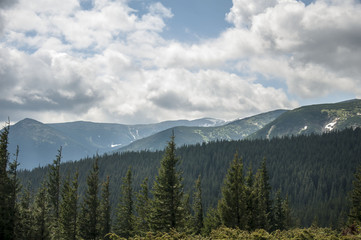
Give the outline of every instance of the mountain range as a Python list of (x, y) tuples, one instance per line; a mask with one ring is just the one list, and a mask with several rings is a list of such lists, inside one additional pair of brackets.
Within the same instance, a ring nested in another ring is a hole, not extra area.
[(32, 119), (24, 119), (10, 127), (9, 143), (9, 152), (14, 153), (17, 144), (20, 149), (19, 160), (21, 169), (28, 169), (49, 164), (54, 159), (58, 149), (62, 146), (62, 161), (78, 160), (87, 156), (91, 156), (97, 153), (101, 154), (109, 152), (139, 151), (144, 150), (154, 151), (163, 149), (170, 137), (174, 133), (177, 146), (188, 145), (219, 140), (226, 140), (255, 139), (259, 138), (268, 139), (275, 137), (316, 133), (315, 134), (352, 127), (361, 127), (361, 100), (356, 99), (339, 103), (304, 106), (293, 110), (277, 110), (229, 122), (217, 119), (205, 118), (191, 121), (185, 120), (169, 121), (152, 124), (132, 125), (86, 122), (82, 121), (65, 123), (45, 124)]

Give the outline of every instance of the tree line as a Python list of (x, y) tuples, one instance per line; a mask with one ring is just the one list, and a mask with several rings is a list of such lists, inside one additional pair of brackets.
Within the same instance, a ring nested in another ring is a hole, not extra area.
[[(120, 237), (130, 237), (136, 235), (143, 235), (149, 232), (169, 232), (174, 230), (191, 234), (211, 234), (212, 230), (223, 226), (251, 231), (258, 229), (264, 229), (268, 231), (287, 229), (292, 226), (291, 213), (287, 196), (283, 199), (280, 189), (276, 194), (272, 194), (266, 159), (261, 160), (258, 170), (254, 171), (250, 163), (245, 171), (242, 158), (236, 153), (230, 163), (220, 190), (221, 194), (217, 204), (205, 210), (202, 176), (198, 175), (191, 194), (184, 191), (185, 173), (179, 169), (180, 161), (174, 142), (174, 135), (162, 155), (158, 171), (155, 175), (152, 187), (149, 183), (149, 178), (145, 178), (136, 192), (134, 188), (134, 170), (129, 167), (121, 182), (120, 194), (115, 208), (111, 206), (111, 198), (113, 194), (110, 190), (111, 177), (106, 177), (104, 181), (100, 181), (99, 157), (95, 158), (86, 178), (86, 184), (84, 194), (79, 191), (79, 172), (67, 173), (65, 177), (61, 177), (61, 147), (55, 160), (47, 169), (46, 179), (33, 197), (30, 190), (27, 186), (20, 195), (20, 188), (17, 169), (17, 154), (14, 155), (14, 161), (10, 161), (10, 155), (7, 150), (9, 125), (1, 133), (1, 190), (1, 239), (100, 239), (107, 234), (112, 232)], [(358, 192), (361, 179), (360, 169), (354, 182), (354, 190), (352, 194), (352, 207), (350, 213), (350, 221), (359, 223), (361, 219), (359, 215), (359, 205), (361, 197)]]

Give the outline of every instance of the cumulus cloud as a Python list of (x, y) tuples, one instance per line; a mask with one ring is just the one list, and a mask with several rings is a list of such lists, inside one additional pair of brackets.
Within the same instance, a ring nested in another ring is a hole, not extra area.
[[(229, 120), (279, 108), (293, 108), (299, 105), (294, 99), (316, 98), (340, 91), (361, 96), (360, 82), (361, 42), (361, 5), (359, 1), (318, 0), (308, 5), (296, 0), (257, 0), (253, 1), (233, 0), (233, 6), (224, 19), (233, 25), (215, 38), (188, 43), (164, 39), (161, 34), (167, 27), (166, 20), (173, 17), (172, 11), (159, 2), (149, 4), (145, 13), (140, 14), (128, 6), (128, 0), (115, 1), (105, 0), (82, 1), (68, 0), (59, 2), (19, 0), (15, 5), (12, 1), (0, 1), (0, 26), (3, 26), (0, 44), (0, 84), (0, 101), (2, 120), (14, 115), (17, 121), (25, 117), (33, 117), (43, 121), (70, 121), (82, 119), (96, 121), (131, 123), (150, 122), (181, 118), (217, 117)], [(277, 79), (284, 88), (270, 86), (269, 79)]]

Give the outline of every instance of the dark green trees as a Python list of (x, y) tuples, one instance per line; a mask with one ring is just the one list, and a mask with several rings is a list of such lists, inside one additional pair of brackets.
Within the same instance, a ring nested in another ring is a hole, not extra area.
[(99, 175), (98, 158), (96, 158), (91, 171), (87, 178), (87, 185), (88, 187), (82, 204), (79, 221), (79, 229), (80, 235), (83, 239), (90, 240), (95, 240), (99, 239), (99, 225), (98, 227), (99, 221), (99, 201), (98, 197), (99, 185)]
[(59, 232), (59, 221), (60, 199), (60, 164), (62, 156), (62, 147), (60, 147), (57, 154), (56, 158), (53, 162), (53, 163), (50, 167), (49, 177), (48, 178), (47, 187), (49, 199), (51, 215), (51, 223), (50, 228), (51, 226), (52, 239), (60, 239)]
[(243, 172), (243, 166), (242, 159), (238, 157), (238, 154), (236, 153), (228, 171), (225, 180), (224, 185), (222, 189), (222, 198), (219, 205), (221, 219), (223, 224), (228, 227), (235, 228), (245, 229), (247, 217), (245, 213), (246, 213), (246, 201), (244, 181)]
[(100, 235), (103, 237), (111, 231), (111, 214), (110, 195), (110, 188), (109, 190), (110, 179), (108, 175), (107, 178), (105, 182), (103, 183), (102, 188), (102, 198), (100, 204)]
[(351, 207), (349, 216), (349, 220), (350, 224), (353, 223), (361, 224), (361, 166), (359, 166), (355, 174), (355, 178), (353, 182), (353, 188), (351, 194)]
[(77, 240), (78, 228), (77, 226), (78, 222), (78, 173), (77, 171), (74, 178), (71, 182), (69, 175), (65, 180), (62, 188), (61, 195), (62, 200), (60, 204), (59, 215), (59, 235), (61, 239)]
[(133, 210), (134, 206), (133, 199), (132, 176), (131, 169), (129, 168), (126, 174), (126, 175), (123, 179), (123, 183), (121, 187), (121, 195), (118, 206), (117, 213), (117, 222), (115, 232), (121, 237), (128, 238), (133, 235), (134, 231), (134, 219)]
[(167, 232), (173, 228), (180, 229), (182, 226), (183, 214), (184, 210), (182, 206), (183, 192), (182, 177), (181, 173), (177, 168), (180, 159), (175, 154), (175, 149), (174, 134), (166, 147), (165, 153), (161, 161), (159, 170), (154, 183), (153, 192), (152, 210), (151, 225), (152, 230)]
[(20, 189), (20, 186), (17, 177), (17, 166), (18, 168), (17, 158), (19, 150), (17, 150), (14, 162), (10, 162), (10, 154), (8, 151), (8, 138), (10, 126), (10, 123), (6, 123), (8, 124), (0, 131), (0, 217), (0, 238), (5, 240), (9, 239), (13, 239), (15, 235), (15, 227), (17, 220), (18, 212), (16, 200), (17, 200), (17, 195)]
[(199, 176), (195, 183), (195, 191), (193, 197), (193, 211), (194, 215), (193, 220), (193, 232), (196, 234), (200, 234), (203, 228), (203, 208), (202, 197), (201, 180), (201, 176)]
[(148, 178), (144, 178), (142, 185), (141, 183), (141, 189), (136, 198), (137, 199), (136, 206), (137, 217), (136, 218), (137, 233), (141, 235), (143, 235), (150, 230), (150, 202), (149, 193), (148, 182)]

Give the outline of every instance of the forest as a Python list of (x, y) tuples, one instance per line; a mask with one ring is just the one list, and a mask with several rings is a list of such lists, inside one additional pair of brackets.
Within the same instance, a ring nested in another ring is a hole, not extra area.
[(123, 238), (142, 239), (282, 239), (359, 239), (361, 214), (361, 169), (356, 170), (361, 163), (361, 129), (357, 128), (317, 135), (277, 138), (269, 140), (220, 141), (176, 148), (173, 135), (164, 151), (152, 152), (146, 151), (108, 154), (71, 162), (61, 163), (62, 148), (60, 147), (52, 165), (28, 171), (17, 171), (17, 153), (12, 155), (7, 151), (9, 127), (5, 127), (1, 134), (1, 173), (1, 239), (119, 239)]

